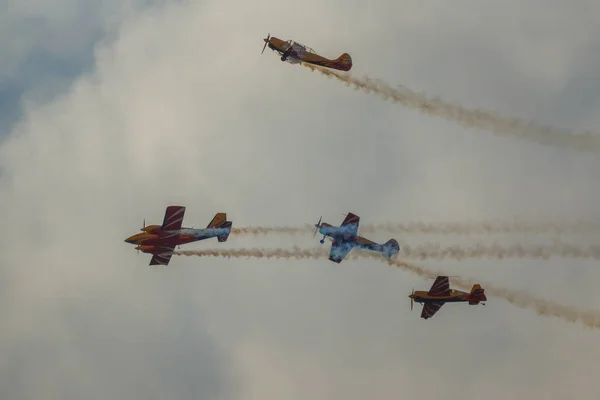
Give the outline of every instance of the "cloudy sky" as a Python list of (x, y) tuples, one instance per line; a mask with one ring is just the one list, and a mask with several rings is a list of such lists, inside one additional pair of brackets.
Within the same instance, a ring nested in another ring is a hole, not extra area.
[[(216, 259), (174, 256), (169, 268), (149, 269), (149, 255), (139, 254), (122, 240), (139, 230), (143, 221), (161, 223), (166, 205), (186, 205), (185, 226), (204, 227), (216, 212), (225, 211), (236, 226), (301, 225), (323, 219), (337, 225), (349, 210), (361, 216), (362, 223), (506, 220), (519, 215), (537, 219), (597, 219), (599, 157), (493, 135), (427, 116), (355, 90), (299, 66), (282, 63), (270, 50), (260, 53), (266, 33), (296, 40), (331, 58), (348, 51), (354, 59), (353, 74), (371, 76), (457, 102), (568, 129), (596, 131), (600, 121), (600, 32), (596, 20), (600, 7), (595, 1), (397, 1), (231, 1), (143, 2), (55, 0), (49, 3), (9, 0), (0, 19), (0, 200), (3, 225), (0, 237), (0, 397), (8, 399), (348, 399), (444, 396), (450, 399), (597, 398), (600, 386), (592, 372), (600, 360), (598, 332), (490, 298), (487, 307), (447, 306), (431, 321), (421, 320), (406, 298), (414, 286), (425, 291), (432, 283), (372, 260), (346, 260), (340, 266), (327, 261)], [(591, 310), (600, 307), (599, 274), (593, 262), (553, 259), (424, 263), (429, 267)], [(224, 245), (209, 241), (188, 245), (186, 249), (313, 246), (319, 241), (308, 236), (231, 237)], [(400, 243), (443, 242), (477, 243), (489, 239), (395, 235)], [(543, 240), (505, 234), (496, 240), (509, 243)], [(382, 232), (369, 237), (382, 243), (392, 235)]]

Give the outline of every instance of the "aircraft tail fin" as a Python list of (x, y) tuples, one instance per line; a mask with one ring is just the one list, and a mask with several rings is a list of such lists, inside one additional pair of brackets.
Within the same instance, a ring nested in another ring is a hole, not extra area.
[(398, 243), (395, 239), (390, 239), (383, 245), (383, 249), (382, 253), (383, 257), (387, 258), (391, 258), (395, 254), (399, 253), (400, 249), (400, 247)]
[(226, 242), (231, 231), (232, 221), (227, 221), (227, 213), (217, 213), (208, 225), (207, 228), (208, 229), (212, 228), (218, 230), (217, 234), (216, 236), (219, 242)]
[(473, 286), (469, 295), (469, 304), (477, 304), (480, 302), (487, 301), (487, 298), (484, 292), (484, 289), (478, 284), (473, 285)]
[(339, 69), (345, 71), (349, 71), (352, 67), (352, 60), (351, 56), (347, 53), (343, 53), (342, 55), (335, 60), (337, 65)]
[(232, 221), (226, 221), (226, 222), (219, 226), (218, 229), (222, 230), (224, 233), (217, 236), (218, 242), (226, 242), (230, 234), (232, 225)]
[(212, 220), (211, 221), (207, 226), (207, 228), (215, 228), (219, 227), (226, 222), (227, 218), (227, 214), (225, 213), (216, 213)]

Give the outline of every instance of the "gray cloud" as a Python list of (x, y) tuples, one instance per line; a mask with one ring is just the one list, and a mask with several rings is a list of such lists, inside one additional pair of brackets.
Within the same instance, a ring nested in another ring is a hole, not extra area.
[(0, 139), (9, 133), (22, 116), (23, 108), (30, 104), (44, 103), (67, 91), (71, 82), (80, 75), (91, 71), (94, 66), (94, 50), (97, 43), (104, 40), (110, 40), (115, 28), (130, 15), (157, 2), (153, 0), (107, 1), (100, 2), (60, 1), (42, 3), (23, 0), (5, 0), (0, 18), (0, 35), (6, 40), (0, 41), (0, 52), (3, 56), (0, 62)]
[[(349, 260), (341, 265), (320, 261), (174, 259), (169, 269), (147, 269), (148, 256), (139, 256), (122, 240), (146, 222), (160, 222), (166, 204), (186, 204), (186, 225), (205, 225), (216, 211), (226, 211), (236, 225), (296, 225), (323, 219), (338, 224), (348, 210), (359, 214), (363, 222), (501, 219), (522, 215), (538, 218), (584, 218), (596, 215), (598, 159), (475, 132), (407, 110), (280, 61), (268, 52), (260, 56), (264, 34), (296, 39), (331, 57), (350, 51), (357, 75), (364, 73), (456, 101), (554, 125), (581, 130), (596, 126), (595, 100), (586, 98), (587, 111), (576, 104), (577, 73), (600, 69), (584, 50), (598, 46), (584, 23), (569, 26), (561, 40), (543, 34), (567, 18), (592, 18), (591, 2), (570, 5), (569, 12), (540, 3), (509, 2), (483, 4), (434, 2), (427, 6), (393, 2), (370, 6), (312, 2), (299, 4), (215, 2), (171, 5), (129, 15), (122, 29), (111, 33), (112, 40), (97, 49), (94, 72), (73, 82), (66, 96), (31, 106), (0, 149), (0, 196), (5, 227), (0, 234), (2, 338), (3, 397), (79, 398), (83, 396), (173, 398), (348, 398), (443, 395), (448, 398), (581, 396), (594, 397), (596, 386), (590, 371), (598, 354), (596, 333), (491, 299), (487, 308), (450, 305), (428, 322), (409, 312), (408, 294), (413, 286), (424, 290), (431, 284), (371, 260)], [(600, 276), (592, 262), (553, 260), (546, 262), (431, 262), (431, 267), (592, 309), (600, 303), (594, 284)], [(222, 247), (314, 245), (312, 237), (232, 237)], [(389, 232), (368, 234), (374, 241), (388, 240)], [(578, 39), (578, 52), (571, 51), (570, 38)], [(527, 235), (511, 238), (529, 244)], [(214, 247), (202, 242), (187, 248)]]

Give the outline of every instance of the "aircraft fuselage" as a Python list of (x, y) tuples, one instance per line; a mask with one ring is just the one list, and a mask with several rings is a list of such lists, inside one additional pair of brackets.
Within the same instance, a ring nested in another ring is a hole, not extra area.
[(431, 296), (425, 291), (417, 291), (413, 294), (409, 295), (409, 298), (412, 297), (414, 301), (421, 304), (432, 303), (446, 302), (450, 303), (457, 302), (466, 302), (473, 301), (469, 299), (469, 293), (464, 292), (456, 290), (451, 290), (450, 295), (446, 296)]
[(172, 245), (176, 246), (202, 240), (229, 234), (232, 228), (209, 228), (203, 229), (183, 228), (179, 230), (167, 231), (159, 231), (155, 233), (141, 232), (126, 239), (125, 242), (132, 244), (139, 245), (155, 246), (160, 245)]
[[(356, 234), (356, 227), (352, 225), (344, 225), (337, 227), (323, 222), (319, 227), (319, 232), (325, 237), (330, 237), (346, 250), (351, 250), (354, 248), (359, 248), (383, 253), (385, 257), (389, 258), (399, 252), (399, 244), (393, 239), (384, 244), (375, 243)], [(320, 243), (324, 243), (324, 239), (322, 239)]]

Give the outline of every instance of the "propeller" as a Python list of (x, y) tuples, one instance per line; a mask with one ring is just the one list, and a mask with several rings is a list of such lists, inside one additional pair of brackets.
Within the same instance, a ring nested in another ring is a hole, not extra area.
[(320, 227), (321, 219), (322, 221), (322, 216), (321, 216), (318, 222), (315, 226), (315, 229), (313, 237), (315, 237), (317, 232)]
[(143, 228), (139, 230), (144, 231), (145, 231), (145, 218), (143, 221)]
[(263, 54), (266, 47), (269, 42), (270, 36), (270, 32), (265, 40), (265, 44), (262, 50), (261, 55)]
[(409, 296), (411, 300), (411, 312), (413, 309), (414, 299), (414, 295), (415, 291), (414, 290), (414, 286), (412, 292), (411, 296)]

